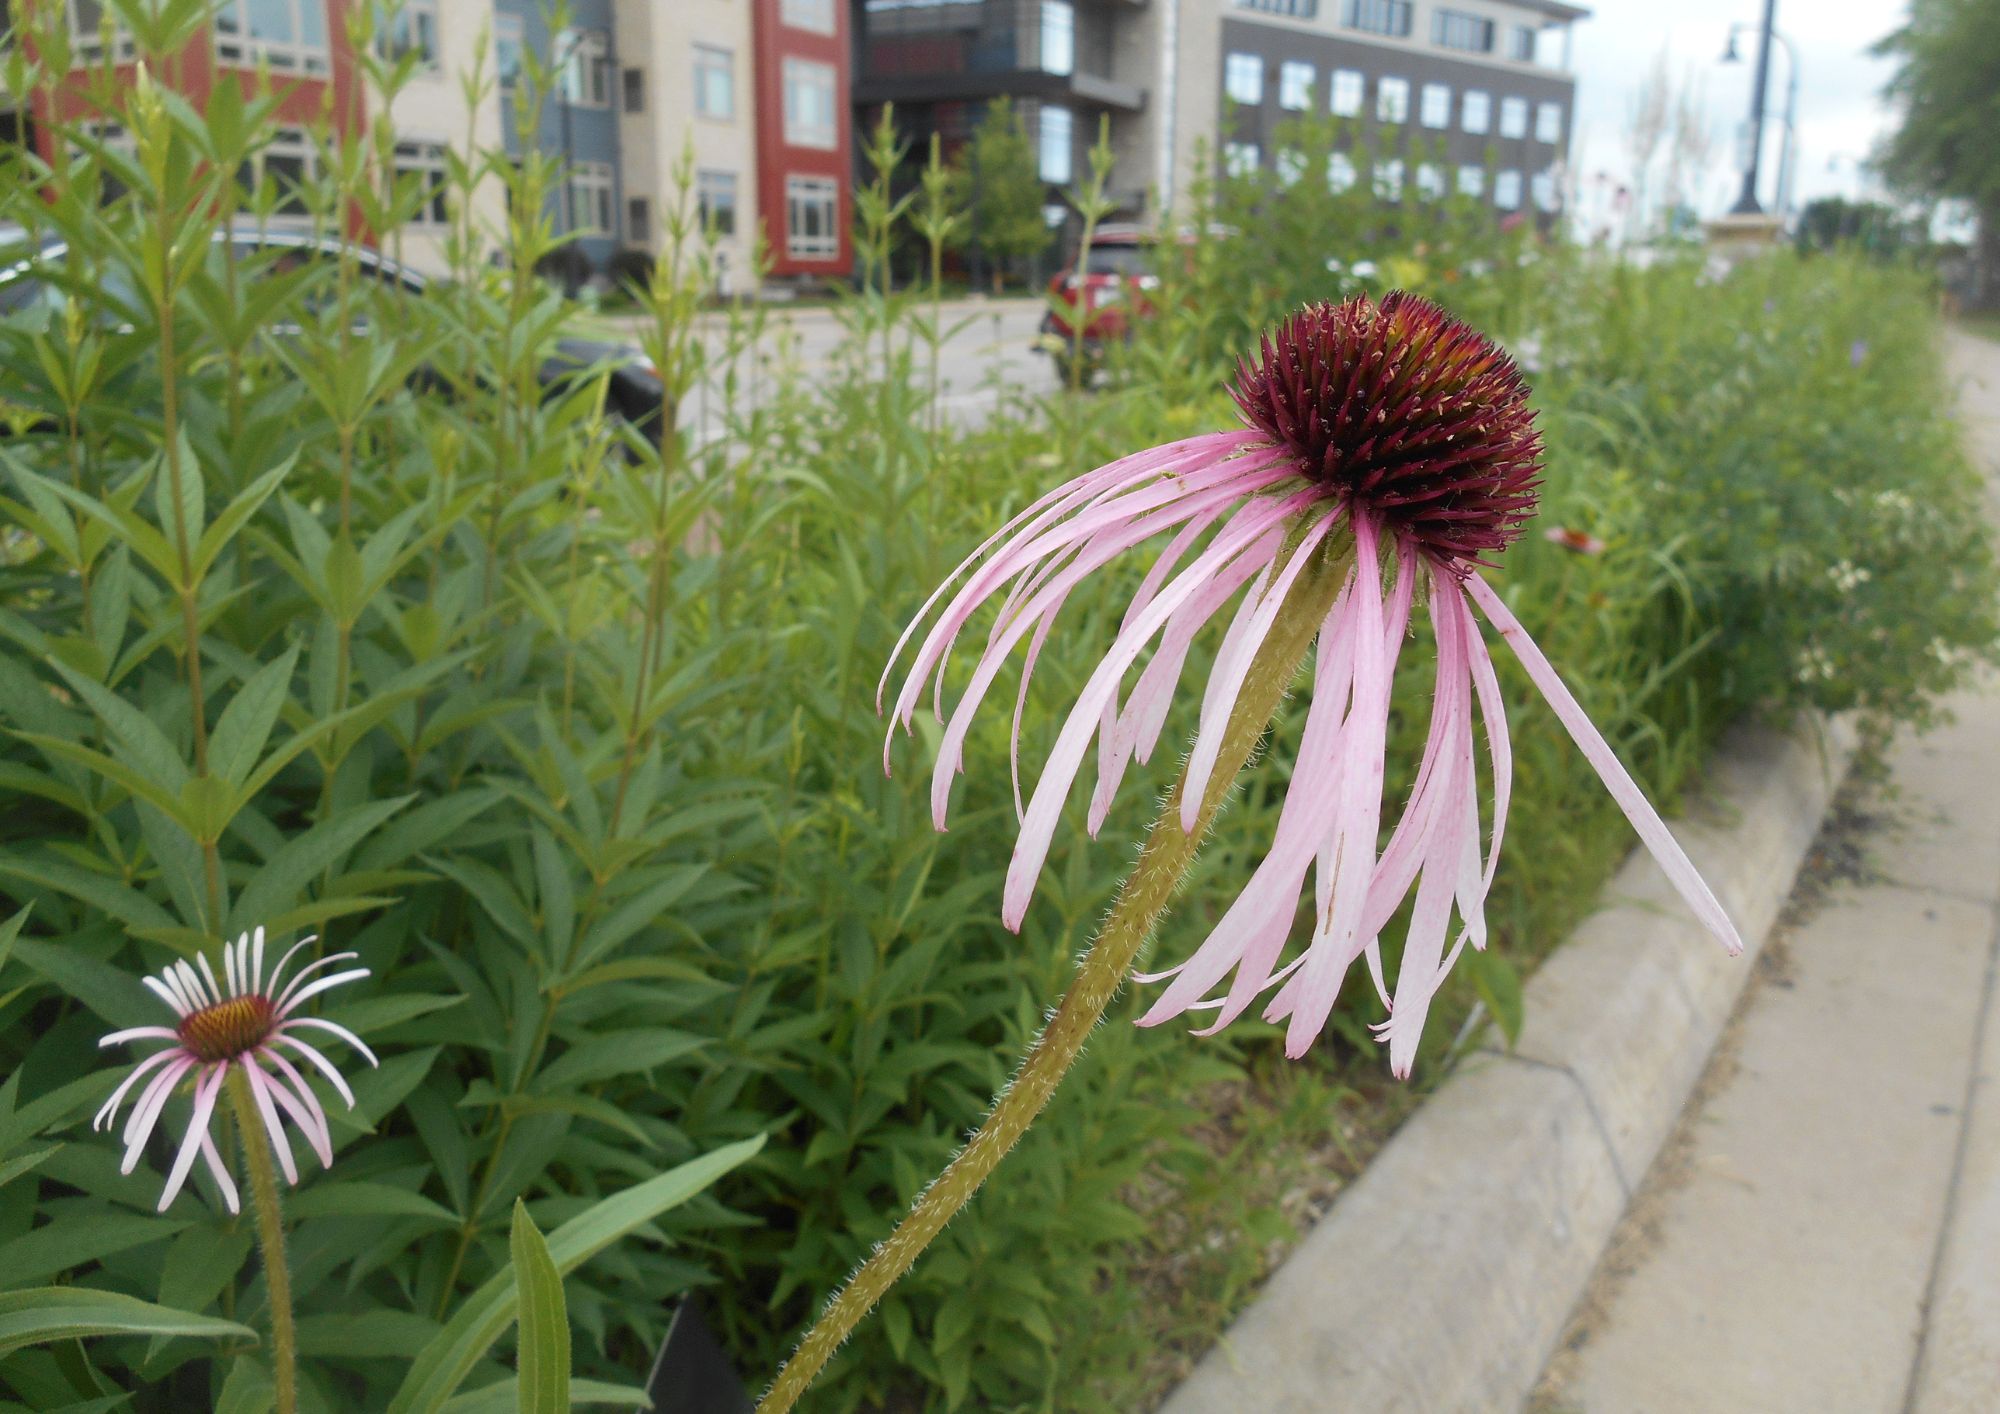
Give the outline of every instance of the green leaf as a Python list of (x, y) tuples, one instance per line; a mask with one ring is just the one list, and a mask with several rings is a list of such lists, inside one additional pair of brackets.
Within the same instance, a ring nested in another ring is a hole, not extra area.
[[(237, 1356), (218, 1395), (214, 1414), (270, 1414), (275, 1402), (275, 1388), (271, 1374), (262, 1363), (249, 1354)], [(218, 85), (218, 89), (236, 87), (236, 85)]]
[(185, 1336), (256, 1341), (255, 1331), (231, 1321), (179, 1311), (122, 1294), (77, 1287), (50, 1287), (0, 1293), (0, 1357), (28, 1345), (105, 1335)]
[[(606, 1198), (554, 1231), (547, 1245), (557, 1271), (565, 1275), (620, 1238), (704, 1190), (717, 1179), (755, 1155), (766, 1143), (762, 1135), (723, 1148)], [(510, 1273), (491, 1279), (464, 1301), (438, 1337), (418, 1356), (390, 1405), (388, 1414), (435, 1414), (514, 1319), (517, 1293)]]
[(183, 583), (193, 583), (192, 560), (206, 522), (202, 471), (182, 428), (178, 433), (173, 456), (162, 455), (154, 475), (155, 508), (161, 530), (170, 544), (186, 549), (190, 575)]
[(449, 1226), (459, 1222), (453, 1213), (419, 1193), (389, 1184), (322, 1180), (308, 1187), (288, 1200), (287, 1215), (299, 1219), (318, 1217), (379, 1217), (418, 1218)]
[(353, 807), (317, 824), (289, 842), (265, 863), (241, 890), (232, 908), (226, 935), (235, 934), (290, 907), (309, 884), (414, 797), (407, 795)]
[[(615, 1406), (642, 1409), (653, 1408), (650, 1397), (644, 1389), (588, 1379), (574, 1379), (571, 1384), (570, 1394), (572, 1406)], [(515, 1414), (517, 1398), (516, 1382), (510, 1378), (454, 1397), (442, 1407), (442, 1414)]]
[(191, 773), (178, 749), (169, 741), (150, 716), (94, 680), (72, 670), (55, 659), (49, 660), (59, 674), (99, 717), (124, 749), (119, 756), (164, 791), (178, 792)]
[(535, 1076), (534, 1089), (542, 1093), (589, 1084), (662, 1065), (707, 1045), (705, 1037), (666, 1028), (651, 1028), (603, 1033), (573, 1046)]
[(1490, 949), (1468, 950), (1464, 961), (1478, 995), (1506, 1038), (1510, 1049), (1517, 1043), (1524, 1020), (1524, 999), (1520, 974), (1513, 964)]
[(519, 1414), (568, 1414), (570, 1407), (570, 1338), (562, 1280), (545, 1241), (528, 1214), (524, 1200), (516, 1199), (510, 1235), (510, 1253), (519, 1309), (517, 1382)]
[(75, 898), (133, 929), (174, 927), (174, 918), (150, 898), (109, 875), (46, 855), (32, 856), (0, 856), (0, 876), (7, 876), (48, 887)]
[(259, 758), (286, 700), (300, 650), (296, 644), (253, 675), (242, 686), (218, 720), (209, 740), (209, 764), (212, 771), (239, 787)]
[(107, 965), (79, 950), (38, 940), (22, 939), (14, 946), (19, 959), (112, 1026), (120, 1029), (172, 1020), (172, 1013), (128, 971)]
[(297, 458), (295, 451), (285, 461), (250, 485), (230, 503), (201, 537), (195, 556), (194, 573), (197, 579), (202, 576), (235, 535), (278, 486)]
[(15, 915), (0, 926), (0, 968), (4, 968), (8, 959), (14, 943), (33, 909), (31, 905), (20, 909)]
[(0, 1164), (0, 1187), (30, 1170), (65, 1146), (55, 1145), (48, 1148), (21, 1155)]

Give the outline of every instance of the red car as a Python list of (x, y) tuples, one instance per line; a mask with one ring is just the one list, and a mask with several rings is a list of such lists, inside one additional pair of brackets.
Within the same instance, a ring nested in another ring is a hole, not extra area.
[(1129, 339), (1133, 319), (1146, 317), (1153, 309), (1146, 295), (1160, 284), (1151, 268), (1153, 238), (1131, 224), (1108, 224), (1097, 229), (1081, 269), (1069, 265), (1050, 280), (1047, 311), (1041, 324), (1037, 347), (1050, 354), (1063, 381), (1070, 379), (1072, 357), (1081, 354), (1080, 377), (1086, 384), (1102, 364), (1107, 345)]

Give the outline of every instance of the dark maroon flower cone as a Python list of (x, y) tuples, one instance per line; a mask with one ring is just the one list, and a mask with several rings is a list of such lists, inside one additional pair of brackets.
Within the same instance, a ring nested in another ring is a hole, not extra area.
[(1347, 500), (1353, 513), (1373, 513), (1385, 530), (1461, 576), (1481, 557), (1505, 548), (1535, 511), (1543, 451), (1519, 368), (1501, 347), (1423, 298), (1393, 290), (1377, 304), (1365, 296), (1305, 307), (1263, 338), (1258, 362), (1241, 361), (1233, 393), (1249, 424), (1292, 453), (1302, 474)]

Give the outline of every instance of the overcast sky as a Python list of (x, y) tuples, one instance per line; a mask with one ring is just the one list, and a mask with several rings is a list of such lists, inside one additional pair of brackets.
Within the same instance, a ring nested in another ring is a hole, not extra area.
[[(1577, 146), (1580, 208), (1591, 211), (1593, 188), (1608, 191), (1628, 178), (1632, 164), (1626, 141), (1630, 100), (1659, 54), (1665, 52), (1676, 87), (1692, 82), (1703, 96), (1714, 153), (1697, 202), (1703, 217), (1728, 209), (1740, 190), (1739, 134), (1747, 118), (1761, 0), (1579, 0), (1595, 13), (1574, 27), (1573, 65), (1578, 79)], [(1890, 119), (1880, 94), (1892, 65), (1867, 53), (1872, 44), (1904, 22), (1908, 0), (1778, 0), (1776, 29), (1795, 43), (1799, 54), (1798, 145), (1794, 182), (1795, 206), (1818, 195), (1857, 196), (1863, 180), (1854, 165), (1869, 154)], [(1788, 66), (1782, 45), (1773, 48), (1767, 104), (1772, 112), (1759, 195), (1767, 209), (1773, 202)], [(1740, 63), (1718, 63), (1733, 21), (1750, 26), (1739, 39)]]

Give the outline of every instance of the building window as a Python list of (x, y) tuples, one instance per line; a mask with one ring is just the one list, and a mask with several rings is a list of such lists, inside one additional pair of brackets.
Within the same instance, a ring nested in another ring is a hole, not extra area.
[(557, 35), (555, 51), (559, 76), (558, 88), (565, 101), (573, 105), (592, 108), (609, 108), (611, 99), (610, 54), (608, 35), (601, 31), (588, 31), (571, 28), (562, 31)]
[[(222, 0), (213, 13), (217, 59), (227, 63), (252, 65), (262, 61), (274, 70), (312, 74), (327, 74), (329, 65), (325, 0)], [(100, 10), (99, 0), (80, 0), (77, 9)], [(96, 25), (94, 15), (89, 33), (95, 39)]]
[(1490, 19), (1448, 9), (1434, 11), (1433, 42), (1441, 47), (1476, 53), (1490, 53), (1494, 45), (1495, 23)]
[(1485, 91), (1469, 90), (1463, 95), (1462, 124), (1464, 132), (1475, 134), (1489, 133), (1491, 121), (1491, 98)]
[(1345, 0), (1344, 24), (1349, 28), (1366, 32), (1397, 37), (1410, 36), (1412, 24), (1412, 6), (1409, 0)]
[(522, 59), (525, 42), (524, 21), (518, 15), (496, 14), (494, 18), (493, 42), (497, 81), (502, 92), (511, 92), (517, 84), (522, 65)]
[(1507, 57), (1519, 62), (1534, 63), (1537, 57), (1538, 32), (1533, 26), (1515, 25), (1508, 28)]
[(1377, 196), (1386, 200), (1400, 200), (1404, 176), (1404, 163), (1400, 158), (1375, 161), (1372, 171), (1373, 188)]
[(1457, 175), (1457, 190), (1462, 195), (1473, 197), (1482, 196), (1484, 189), (1485, 169), (1480, 166), (1467, 164), (1459, 167)]
[[(73, 59), (78, 62), (100, 62), (103, 57), (102, 29), (105, 7), (104, 0), (70, 0), (67, 7)], [(114, 14), (112, 56), (116, 62), (136, 58), (136, 47), (130, 28)], [(236, 55), (225, 53), (221, 40), (218, 21), (217, 55), (224, 58), (240, 60), (240, 40)], [(25, 22), (25, 16), (14, 17), (12, 12), (22, 8), (16, 4), (7, 7), (8, 14), (0, 15), (0, 21), (15, 17), (17, 24)]]
[(1280, 181), (1287, 187), (1295, 185), (1303, 175), (1305, 170), (1305, 157), (1303, 152), (1295, 148), (1280, 148), (1274, 155), (1274, 168)]
[(1444, 191), (1444, 180), (1442, 170), (1434, 163), (1424, 162), (1416, 167), (1414, 175), (1414, 187), (1416, 195), (1422, 200), (1435, 200), (1442, 196)]
[(1319, 0), (1235, 0), (1236, 8), (1302, 19), (1312, 19), (1318, 16)]
[(645, 70), (639, 67), (627, 67), (622, 70), (622, 108), (625, 113), (635, 114), (645, 112)]
[(782, 0), (780, 11), (781, 23), (790, 27), (826, 35), (834, 35), (835, 28), (834, 0)]
[(1263, 61), (1259, 56), (1247, 53), (1233, 52), (1227, 55), (1225, 63), (1224, 88), (1226, 96), (1235, 103), (1250, 106), (1261, 104), (1264, 73)]
[(1503, 97), (1500, 104), (1499, 131), (1501, 137), (1518, 139), (1527, 136), (1528, 106), (1526, 99), (1510, 96)]
[(438, 0), (404, 0), (402, 7), (387, 17), (382, 32), (382, 52), (392, 62), (400, 60), (407, 54), (415, 54), (420, 68), (435, 71), (439, 66), (439, 29)]
[(1360, 71), (1348, 69), (1337, 69), (1332, 72), (1330, 91), (1330, 111), (1337, 116), (1355, 117), (1361, 114), (1363, 108), (1365, 84), (1364, 77)]
[(735, 236), (737, 229), (738, 182), (735, 172), (702, 170), (697, 172), (695, 187), (698, 213), (704, 230), (718, 238)]
[(1561, 141), (1563, 124), (1563, 108), (1559, 103), (1543, 102), (1537, 107), (1535, 136), (1538, 142), (1553, 145)]
[(837, 142), (835, 103), (835, 70), (827, 64), (789, 58), (783, 63), (783, 103), (784, 139), (788, 145), (826, 150), (834, 149)]
[(1504, 210), (1516, 210), (1520, 206), (1522, 191), (1521, 172), (1513, 169), (1505, 169), (1496, 173), (1494, 185), (1494, 203)]
[[(305, 193), (317, 181), (319, 173), (319, 151), (300, 127), (279, 127), (271, 140), (238, 169), (238, 181), (247, 191), (256, 192), (267, 182), (272, 184), (275, 196), (271, 214), (285, 216), (304, 216), (309, 214)], [(97, 136), (119, 147), (117, 130), (98, 125)], [(126, 137), (122, 145), (129, 148), (132, 139)]]
[(1336, 193), (1353, 189), (1358, 179), (1357, 167), (1351, 156), (1345, 152), (1336, 151), (1329, 155), (1327, 166), (1327, 180), (1329, 188)]
[(1258, 144), (1231, 141), (1223, 143), (1222, 154), (1225, 173), (1232, 177), (1242, 177), (1254, 174), (1258, 169), (1261, 159), (1261, 152)]
[(615, 234), (614, 205), (614, 173), (610, 164), (599, 162), (577, 162), (572, 168), (568, 185), (571, 209), (571, 230), (586, 235), (609, 236)]
[(1378, 80), (1376, 114), (1378, 120), (1387, 123), (1401, 123), (1407, 120), (1409, 103), (1409, 82), (1401, 77), (1385, 76)]
[(1067, 107), (1043, 104), (1039, 116), (1038, 133), (1040, 178), (1044, 183), (1059, 184), (1069, 183), (1073, 175), (1073, 114)]
[(1316, 77), (1315, 67), (1310, 63), (1295, 61), (1285, 61), (1280, 68), (1279, 103), (1281, 108), (1292, 111), (1304, 111), (1309, 107), (1311, 93)]
[(1555, 172), (1550, 169), (1535, 174), (1532, 181), (1532, 194), (1535, 205), (1544, 212), (1551, 212), (1557, 209), (1557, 192)]
[(627, 199), (627, 213), (626, 238), (629, 243), (636, 246), (644, 246), (651, 242), (653, 234), (649, 199), (643, 196), (632, 196)]
[(828, 260), (836, 258), (839, 252), (838, 209), (838, 185), (830, 178), (791, 176), (787, 178), (787, 253), (794, 260)]
[(1449, 87), (1443, 84), (1427, 83), (1421, 88), (1420, 107), (1420, 118), (1424, 127), (1436, 129), (1449, 128), (1451, 109), (1451, 93)]
[(1075, 30), (1075, 11), (1071, 0), (1042, 0), (1040, 30), (1040, 66), (1043, 72), (1060, 75), (1068, 75), (1074, 72)]
[(699, 116), (720, 120), (732, 120), (734, 116), (734, 79), (733, 52), (727, 49), (698, 44), (693, 46), (694, 66), (694, 108)]
[(394, 150), (394, 177), (399, 197), (411, 186), (421, 193), (421, 199), (409, 220), (413, 226), (444, 226), (449, 224), (450, 216), (447, 199), (446, 149), (439, 142), (403, 141), (396, 144)]

